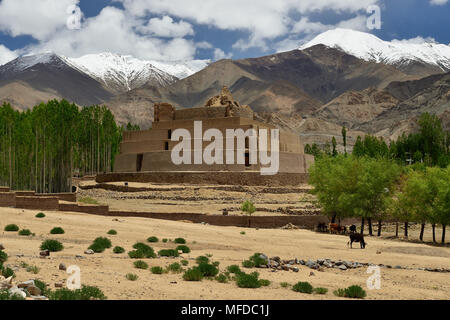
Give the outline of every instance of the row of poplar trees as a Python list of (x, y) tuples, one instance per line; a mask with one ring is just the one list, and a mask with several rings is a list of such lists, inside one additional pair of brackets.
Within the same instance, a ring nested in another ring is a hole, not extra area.
[(117, 126), (113, 114), (105, 106), (93, 106), (81, 108), (64, 100), (53, 100), (46, 103), (42, 103), (29, 110), (23, 112), (15, 110), (8, 104), (0, 105), (0, 185), (8, 186), (15, 190), (33, 190), (39, 193), (50, 193), (69, 192), (72, 187), (72, 178), (74, 174), (89, 175), (112, 171), (114, 158), (118, 152), (123, 130)]

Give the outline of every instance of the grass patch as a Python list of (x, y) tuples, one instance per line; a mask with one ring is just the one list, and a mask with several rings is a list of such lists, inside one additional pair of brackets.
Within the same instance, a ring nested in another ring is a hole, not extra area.
[(159, 239), (157, 237), (153, 236), (152, 236), (148, 238), (147, 241), (147, 242), (151, 243), (155, 243), (159, 242)]
[(338, 289), (334, 291), (334, 295), (335, 295), (339, 297), (343, 297), (359, 299), (364, 299), (367, 295), (364, 289), (356, 284), (345, 289)]
[(43, 213), (41, 212), (37, 214), (34, 216), (37, 218), (44, 218), (47, 216)]
[(288, 282), (281, 282), (280, 285), (282, 288), (287, 288), (291, 286)]
[(292, 290), (296, 292), (304, 293), (309, 294), (310, 294), (313, 292), (313, 288), (312, 285), (307, 282), (298, 282), (298, 283), (294, 285)]
[(106, 300), (106, 297), (102, 291), (98, 287), (90, 286), (82, 286), (81, 289), (74, 290), (70, 290), (65, 288), (54, 291), (49, 293), (49, 300), (68, 300), (72, 301), (81, 300)]
[(229, 278), (224, 274), (222, 273), (220, 274), (215, 278), (217, 282), (218, 281), (220, 283), (228, 283)]
[(227, 271), (233, 274), (237, 274), (242, 272), (239, 266), (237, 265), (232, 265), (227, 267)]
[(134, 262), (134, 267), (138, 269), (143, 269), (145, 270), (149, 268), (147, 267), (149, 267), (147, 263), (141, 260), (139, 260)]
[(184, 245), (181, 245), (177, 247), (176, 250), (178, 251), (182, 251), (183, 253), (187, 253), (186, 254), (191, 252), (190, 248), (189, 247)]
[(243, 273), (245, 272), (242, 272), (236, 275), (236, 284), (241, 288), (260, 288), (262, 285), (259, 278), (259, 274), (256, 272), (249, 274)]
[(132, 274), (130, 273), (126, 275), (126, 279), (130, 281), (135, 281), (139, 278), (138, 277), (136, 274)]
[(179, 255), (177, 250), (173, 249), (163, 249), (158, 252), (158, 255), (162, 257), (178, 257)]
[(318, 288), (314, 288), (313, 292), (316, 294), (324, 295), (325, 294), (329, 291), (327, 290), (329, 289), (320, 287)]
[(40, 268), (36, 266), (28, 266), (26, 269), (26, 271), (34, 274), (38, 274), (40, 270)]
[(195, 267), (188, 270), (184, 273), (183, 278), (186, 281), (200, 281), (203, 279), (203, 275), (201, 271), (196, 267)]
[(260, 279), (259, 281), (262, 287), (263, 286), (269, 286), (271, 283), (271, 281), (264, 279)]
[(200, 263), (197, 268), (202, 273), (204, 277), (214, 277), (219, 273), (219, 269), (215, 266), (211, 264), (205, 263)]
[(0, 270), (0, 274), (4, 276), (3, 277), (7, 278), (11, 277), (15, 278), (16, 276), (14, 272), (11, 268), (7, 267), (5, 267), (1, 266)]
[(8, 257), (7, 253), (3, 251), (0, 251), (0, 264), (1, 264), (7, 261)]
[(187, 266), (189, 263), (190, 262), (186, 260), (182, 260), (181, 263), (183, 266)]
[(152, 267), (151, 270), (152, 274), (156, 274), (160, 275), (164, 273), (164, 269), (162, 267), (156, 266), (154, 267)]
[(152, 258), (156, 258), (156, 255), (153, 249), (149, 246), (143, 243), (137, 243), (132, 247), (136, 250), (128, 252), (129, 257), (133, 259)]
[(107, 234), (110, 235), (117, 235), (118, 234), (116, 230), (112, 229), (108, 231)]
[(32, 234), (32, 232), (28, 229), (23, 229), (21, 230), (17, 233), (21, 236), (31, 236)]
[(42, 243), (40, 247), (41, 250), (48, 250), (51, 252), (58, 252), (63, 250), (64, 248), (63, 244), (60, 242), (56, 240), (47, 240), (43, 242)]
[(108, 249), (112, 247), (112, 245), (111, 241), (107, 238), (103, 237), (99, 237), (95, 239), (93, 243), (88, 249), (90, 249), (94, 251), (96, 253), (101, 253)]
[(123, 247), (117, 246), (115, 248), (114, 246), (113, 252), (116, 254), (121, 254), (125, 252), (125, 249)]
[(253, 268), (255, 267), (255, 263), (253, 261), (249, 260), (245, 260), (242, 262), (242, 266), (245, 268)]
[(246, 235), (246, 232), (243, 231), (239, 233), (242, 235)]
[(181, 264), (177, 263), (172, 263), (174, 264), (170, 264), (167, 268), (168, 271), (175, 273), (180, 273), (182, 272), (182, 268)]
[(17, 225), (13, 224), (8, 224), (10, 225), (5, 226), (4, 231), (9, 232), (15, 232), (19, 231), (19, 227)]
[(179, 244), (186, 244), (186, 240), (183, 238), (176, 238), (174, 241), (174, 243)]
[(205, 263), (209, 263), (209, 258), (205, 256), (200, 256), (196, 258), (196, 263), (198, 264)]
[(167, 243), (168, 242), (168, 238), (167, 240), (166, 238), (162, 240), (163, 243)]
[(66, 232), (62, 229), (64, 228), (58, 227), (53, 228), (50, 232), (50, 234), (63, 234)]
[(97, 205), (101, 204), (98, 201), (90, 197), (83, 197), (79, 199), (78, 198), (78, 202), (85, 204)]

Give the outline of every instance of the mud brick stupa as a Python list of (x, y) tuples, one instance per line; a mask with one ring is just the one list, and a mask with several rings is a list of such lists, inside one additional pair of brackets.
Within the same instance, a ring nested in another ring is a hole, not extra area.
[[(124, 132), (120, 152), (115, 161), (114, 173), (97, 176), (98, 182), (126, 181), (133, 182), (160, 182), (240, 184), (245, 185), (269, 184), (288, 185), (303, 183), (307, 180), (307, 170), (314, 161), (314, 157), (304, 153), (304, 146), (299, 136), (285, 131), (279, 130), (279, 168), (276, 175), (263, 177), (260, 173), (263, 166), (258, 158), (256, 165), (254, 160), (250, 161), (250, 153), (249, 148), (257, 139), (249, 143), (249, 138), (245, 138), (245, 144), (234, 141), (234, 150), (235, 158), (238, 152), (245, 154), (245, 163), (237, 164), (236, 160), (232, 165), (226, 159), (227, 149), (227, 129), (241, 129), (245, 131), (254, 128), (258, 134), (260, 129), (267, 129), (268, 135), (268, 149), (270, 155), (271, 129), (278, 129), (273, 125), (255, 120), (254, 113), (249, 106), (242, 106), (234, 100), (229, 90), (225, 86), (220, 95), (209, 99), (203, 107), (176, 110), (172, 105), (165, 103), (159, 103), (154, 105), (154, 121), (151, 130), (128, 132)], [(194, 160), (189, 164), (175, 165), (171, 157), (173, 148), (181, 142), (171, 140), (176, 129), (184, 129), (190, 132), (191, 138), (189, 142), (193, 152), (199, 146), (203, 146), (203, 151), (212, 141), (203, 141), (203, 137), (196, 144), (195, 123), (202, 122), (202, 134), (209, 129), (219, 129), (223, 135), (223, 164), (194, 164)]]

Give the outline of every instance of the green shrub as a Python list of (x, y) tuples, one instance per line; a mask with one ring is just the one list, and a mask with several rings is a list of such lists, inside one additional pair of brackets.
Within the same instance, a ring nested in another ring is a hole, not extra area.
[(162, 267), (156, 266), (151, 268), (151, 272), (154, 274), (158, 274), (159, 275), (164, 273), (164, 269)]
[(216, 276), (219, 272), (219, 269), (213, 265), (212, 264), (204, 263), (200, 263), (197, 268), (202, 273), (204, 277), (212, 277)]
[(224, 274), (222, 273), (218, 275), (215, 279), (220, 283), (227, 283), (228, 281), (228, 277)]
[(313, 288), (312, 285), (307, 282), (298, 282), (298, 283), (294, 285), (292, 290), (296, 292), (304, 293), (309, 294), (310, 294), (313, 292)]
[(39, 288), (41, 290), (41, 294), (45, 296), (47, 296), (48, 295), (50, 291), (46, 283), (40, 280), (36, 279), (34, 281), (35, 286)]
[(159, 242), (159, 239), (157, 237), (154, 236), (150, 237), (146, 240), (151, 243), (155, 243)]
[(7, 267), (2, 267), (1, 269), (1, 273), (3, 276), (3, 277), (7, 278), (11, 277), (15, 278), (16, 276), (14, 272), (11, 268)]
[(249, 260), (245, 260), (242, 262), (242, 266), (245, 268), (251, 268), (255, 267), (255, 263), (253, 261)]
[(291, 285), (287, 282), (281, 282), (280, 285), (282, 288), (286, 288), (290, 286)]
[(340, 288), (336, 290), (332, 293), (335, 295), (339, 297), (345, 297), (345, 289)]
[(136, 250), (129, 252), (130, 259), (131, 258), (140, 258), (138, 259), (145, 258), (156, 258), (156, 255), (152, 247), (149, 246), (143, 243), (137, 243), (132, 247)]
[(21, 236), (29, 236), (33, 233), (28, 229), (23, 229), (21, 230), (20, 230), (18, 234)]
[(239, 233), (242, 235), (246, 235), (246, 232), (243, 231)]
[(232, 265), (227, 268), (228, 272), (235, 274), (241, 273), (241, 270), (239, 266), (237, 265)]
[(203, 275), (201, 271), (196, 267), (195, 267), (188, 270), (184, 273), (183, 278), (186, 281), (200, 281), (203, 279)]
[(37, 216), (34, 217), (39, 218), (43, 218), (47, 216), (43, 213), (41, 212), (35, 215)]
[(179, 255), (177, 250), (173, 249), (163, 249), (158, 252), (158, 255), (162, 257), (178, 257)]
[(0, 289), (0, 301), (13, 300), (25, 300), (23, 297), (17, 294), (10, 294), (8, 290), (4, 289)]
[(200, 256), (196, 258), (196, 262), (197, 264), (204, 263), (209, 263), (209, 258), (205, 256)]
[(134, 267), (140, 269), (148, 269), (148, 267), (149, 267), (147, 263), (141, 260), (139, 260), (134, 262)]
[(0, 264), (2, 264), (2, 263), (7, 261), (8, 257), (7, 253), (3, 251), (0, 251)]
[(313, 290), (315, 294), (319, 294), (323, 295), (327, 293), (328, 291), (328, 289), (327, 288), (323, 288), (319, 287), (320, 288), (314, 288), (314, 290)]
[(254, 255), (249, 258), (249, 260), (253, 262), (255, 267), (261, 267), (259, 266), (267, 265), (267, 260), (263, 258), (261, 258), (262, 253), (255, 253)]
[(13, 224), (8, 224), (10, 225), (5, 226), (4, 231), (9, 232), (15, 232), (19, 231), (19, 227), (17, 225)]
[(245, 214), (252, 215), (255, 211), (256, 213), (256, 209), (253, 203), (252, 202), (247, 200), (241, 206), (241, 208), (242, 212), (247, 213)]
[(176, 250), (178, 251), (182, 251), (184, 253), (189, 253), (191, 252), (190, 248), (184, 245), (181, 245), (177, 247)]
[(173, 241), (177, 244), (186, 244), (186, 240), (183, 238), (177, 238)]
[(51, 252), (58, 252), (63, 250), (64, 248), (64, 247), (61, 242), (60, 242), (56, 240), (47, 240), (43, 242), (42, 243), (40, 247), (41, 250), (48, 250)]
[(110, 230), (106, 233), (109, 235), (117, 235), (117, 231), (113, 229)]
[(120, 254), (125, 252), (125, 249), (123, 247), (117, 246), (115, 248), (114, 246), (113, 252), (116, 254)]
[(177, 263), (172, 263), (174, 264), (171, 264), (167, 267), (168, 271), (175, 272), (173, 273), (178, 273), (182, 272), (182, 269), (181, 264)]
[(190, 263), (186, 260), (181, 260), (181, 264), (184, 266), (186, 266)]
[(236, 284), (241, 288), (260, 288), (261, 284), (258, 278), (260, 274), (256, 273), (248, 274), (242, 272), (236, 275)]
[(269, 286), (271, 283), (271, 281), (264, 279), (260, 279), (259, 282), (261, 285), (262, 286)]
[(162, 241), (163, 243), (167, 243), (168, 241), (168, 239), (163, 239)]
[(351, 286), (346, 289), (345, 290), (345, 297), (352, 298), (362, 299), (366, 297), (366, 293), (361, 287), (357, 285), (352, 285), (354, 286)]
[(38, 274), (40, 270), (40, 268), (36, 266), (28, 266), (26, 269), (26, 271), (34, 274)]
[(50, 300), (68, 300), (72, 301), (79, 300), (104, 300), (107, 298), (100, 289), (96, 287), (90, 286), (82, 286), (81, 289), (74, 290), (70, 290), (65, 288), (57, 290), (53, 292), (50, 292), (49, 297)]
[(57, 227), (53, 228), (50, 232), (50, 234), (63, 234), (66, 232), (60, 227)]
[(129, 274), (126, 275), (126, 279), (132, 281), (136, 281), (138, 278), (138, 276), (134, 274), (129, 273)]
[(98, 244), (102, 246), (106, 249), (108, 249), (112, 247), (112, 243), (111, 242), (108, 238), (104, 237), (99, 237), (94, 240), (94, 243)]
[(100, 243), (95, 243), (91, 244), (88, 248), (88, 249), (92, 250), (96, 253), (101, 253), (105, 251), (105, 247)]

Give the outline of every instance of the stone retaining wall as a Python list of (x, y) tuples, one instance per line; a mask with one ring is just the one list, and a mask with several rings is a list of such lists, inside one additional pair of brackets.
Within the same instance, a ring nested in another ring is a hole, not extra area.
[(56, 197), (48, 197), (26, 196), (16, 196), (16, 203), (15, 207), (17, 208), (35, 210), (50, 210), (59, 211), (59, 199)]
[(93, 205), (80, 205), (73, 203), (60, 203), (59, 206), (59, 211), (72, 212), (78, 212), (91, 214), (96, 215), (105, 215), (105, 216), (109, 215), (109, 206), (99, 205), (101, 206)]
[(9, 192), (10, 190), (10, 188), (8, 187), (0, 187), (0, 192), (4, 193), (5, 192)]
[(69, 202), (76, 202), (77, 200), (77, 198), (76, 193), (60, 193), (56, 194), (35, 194), (36, 197), (57, 197), (59, 200)]
[(0, 192), (0, 207), (15, 207), (16, 203), (16, 194), (11, 192)]

